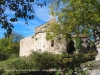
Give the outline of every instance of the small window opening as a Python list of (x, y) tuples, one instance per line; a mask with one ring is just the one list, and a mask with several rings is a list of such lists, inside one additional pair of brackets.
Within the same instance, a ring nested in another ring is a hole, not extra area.
[(52, 40), (51, 43), (51, 47), (54, 47), (54, 40)]

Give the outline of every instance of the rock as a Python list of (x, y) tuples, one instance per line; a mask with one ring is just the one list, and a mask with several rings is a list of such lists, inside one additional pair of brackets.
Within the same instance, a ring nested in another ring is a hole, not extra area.
[(92, 70), (91, 74), (89, 75), (100, 75), (100, 70)]

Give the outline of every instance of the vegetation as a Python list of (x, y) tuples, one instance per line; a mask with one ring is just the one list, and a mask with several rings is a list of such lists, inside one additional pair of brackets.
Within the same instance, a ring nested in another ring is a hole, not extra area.
[(0, 39), (0, 60), (4, 60), (9, 58), (13, 53), (14, 56), (14, 54), (18, 56), (19, 50), (19, 43), (15, 42), (12, 41), (12, 38), (4, 38)]
[[(33, 1), (35, 0), (0, 0), (0, 25), (2, 25), (1, 28), (7, 29), (7, 36), (9, 33), (10, 35), (13, 27), (14, 27), (12, 23), (12, 22), (16, 22), (20, 19), (18, 18), (21, 18), (25, 20), (25, 24), (28, 24), (28, 20), (35, 19), (33, 18), (37, 15), (35, 15), (35, 10), (34, 12), (33, 6), (36, 5), (41, 7), (46, 6), (46, 2), (44, 1), (45, 2), (41, 2), (38, 0)], [(6, 13), (6, 12), (8, 11), (13, 13), (9, 15)], [(11, 17), (8, 17), (9, 16)]]
[(79, 49), (81, 48), (81, 42), (82, 42), (81, 38), (77, 37), (74, 38), (75, 42), (75, 45), (76, 47), (74, 48)]
[[(8, 59), (8, 60), (0, 62), (0, 73), (1, 71), (3, 75), (5, 74), (6, 75), (10, 75), (8, 74), (13, 75), (11, 74), (15, 75), (17, 74), (30, 72), (39, 71), (39, 72), (42, 71), (53, 69), (55, 69), (55, 74), (57, 70), (57, 73), (59, 70), (60, 73), (63, 72), (68, 73), (67, 70), (68, 71), (69, 71), (68, 68), (72, 71), (70, 72), (69, 73), (70, 73), (74, 72), (73, 71), (73, 69), (80, 68), (81, 68), (80, 65), (82, 63), (86, 62), (90, 60), (93, 60), (95, 58), (95, 54), (97, 53), (93, 52), (92, 53), (90, 52), (86, 54), (78, 53), (80, 54), (70, 55), (70, 57), (68, 60), (68, 55), (66, 53), (60, 54), (58, 54), (56, 55), (48, 52), (40, 53), (40, 51), (36, 52), (33, 52), (30, 56), (26, 57)], [(61, 70), (63, 69), (66, 68), (66, 70), (64, 71)], [(62, 71), (60, 72), (59, 69), (60, 70)]]
[[(49, 23), (48, 26), (49, 26), (46, 34), (46, 38), (47, 40), (51, 40), (55, 38), (55, 36), (59, 36), (58, 35), (63, 33), (63, 29), (61, 30), (60, 24), (59, 26), (57, 22), (52, 22), (54, 23)], [(62, 37), (58, 37), (58, 39), (60, 38)]]
[[(0, 39), (0, 74), (3, 75), (14, 75), (22, 73), (26, 73), (30, 71), (32, 72), (35, 71), (41, 71), (45, 70), (56, 69), (56, 74), (62, 73), (68, 75), (69, 73), (72, 74), (75, 72), (79, 73), (80, 75), (79, 69), (82, 69), (81, 66), (80, 67), (81, 64), (94, 59), (96, 54), (96, 52), (95, 51), (91, 51), (84, 54), (83, 53), (73, 54), (68, 55), (67, 53), (57, 54), (53, 54), (46, 52), (42, 53), (38, 51), (37, 52), (33, 52), (30, 56), (26, 57), (18, 57), (19, 49), (19, 42), (20, 38), (12, 36), (8, 38), (4, 38)], [(72, 35), (76, 34), (77, 36), (77, 38), (75, 38), (76, 42), (76, 48), (79, 49), (80, 47), (80, 43), (81, 43), (79, 38), (78, 35), (82, 34), (86, 36), (90, 36), (93, 35), (92, 33), (97, 26), (100, 25), (100, 10), (99, 5), (100, 7), (100, 2), (97, 0), (75, 0), (77, 1), (71, 0), (52, 0), (53, 2), (51, 8), (51, 13), (53, 14), (55, 13), (58, 17), (59, 24), (55, 22), (53, 22), (51, 23), (49, 28), (47, 31), (47, 40), (51, 40), (54, 39), (55, 36), (59, 39), (65, 38), (67, 42), (70, 41), (68, 34), (72, 34)], [(19, 18), (24, 18), (26, 22), (26, 24), (28, 24), (27, 21), (29, 19), (34, 19), (35, 16), (34, 13), (35, 12), (32, 7), (33, 4), (31, 3), (35, 3), (34, 0), (25, 0), (25, 2), (22, 0), (15, 0), (17, 1), (9, 0), (1, 0), (0, 3), (1, 4), (0, 7), (0, 23), (4, 29), (10, 30), (10, 34), (11, 33), (13, 26), (11, 22), (15, 22), (18, 21)], [(14, 13), (13, 17), (9, 19), (8, 18), (7, 14), (5, 14), (7, 8)], [(36, 2), (37, 6), (41, 6), (46, 5), (45, 1), (43, 4)], [(15, 57), (15, 59), (13, 55), (17, 55)], [(86, 73), (82, 72), (83, 75)], [(61, 70), (59, 73), (59, 69)], [(80, 70), (82, 71), (84, 70)], [(3, 61), (4, 60), (6, 61)]]
[[(51, 14), (56, 14), (54, 15), (58, 16), (58, 22), (59, 22), (58, 24), (60, 25), (60, 29), (59, 28), (59, 25), (58, 28), (57, 27), (55, 28), (59, 30), (59, 31), (54, 29), (53, 27), (49, 27), (53, 29), (49, 29), (56, 32), (55, 33), (55, 34), (60, 32), (60, 34), (63, 34), (65, 36), (70, 33), (70, 34), (74, 35), (74, 34), (78, 36), (81, 34), (87, 36), (91, 37), (89, 36), (93, 35), (93, 31), (94, 31), (96, 27), (100, 25), (99, 23), (100, 21), (100, 10), (99, 5), (100, 7), (100, 1), (98, 0), (92, 0), (94, 1), (88, 0), (75, 0), (77, 1), (69, 0), (54, 0), (54, 1), (52, 0), (51, 7), (50, 5), (51, 10)], [(52, 26), (54, 26), (53, 24)]]
[(0, 39), (0, 61), (5, 60), (9, 58), (10, 58), (14, 57), (19, 56), (19, 43), (20, 39), (24, 38), (19, 34), (17, 33), (13, 33), (12, 36), (11, 36), (8, 38), (4, 38)]

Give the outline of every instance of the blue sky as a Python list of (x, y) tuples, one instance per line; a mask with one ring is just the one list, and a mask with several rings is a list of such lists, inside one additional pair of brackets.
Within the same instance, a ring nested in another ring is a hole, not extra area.
[[(25, 21), (23, 19), (19, 19), (19, 21), (18, 22), (14, 22), (13, 24), (14, 26), (13, 31), (23, 35), (24, 37), (28, 37), (29, 36), (34, 35), (34, 31), (35, 27), (39, 26), (39, 25), (43, 24), (48, 21), (50, 20), (49, 11), (49, 9), (47, 5), (45, 8), (45, 6), (41, 8), (42, 7), (37, 6), (33, 6), (36, 14), (37, 16), (35, 19), (31, 20), (28, 21), (28, 24), (30, 25), (25, 24)], [(0, 27), (0, 38), (4, 37), (3, 36), (3, 33), (7, 31), (5, 30)], [(10, 12), (8, 9), (6, 12), (9, 16), (10, 17), (12, 13), (13, 15), (13, 12)], [(37, 19), (37, 17), (38, 17), (38, 18)]]

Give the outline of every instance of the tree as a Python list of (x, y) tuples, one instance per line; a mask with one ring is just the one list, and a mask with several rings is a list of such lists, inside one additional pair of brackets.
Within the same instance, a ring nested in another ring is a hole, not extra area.
[(4, 38), (0, 39), (0, 60), (3, 60), (7, 59), (12, 56), (12, 55), (19, 56), (19, 50), (20, 42), (19, 44), (20, 39), (24, 38), (21, 36), (23, 35), (13, 32), (13, 34), (8, 38)]
[(64, 27), (66, 34), (70, 33), (72, 34), (76, 34), (80, 35), (78, 34), (83, 34), (87, 36), (88, 35), (90, 36), (91, 34), (98, 25), (100, 25), (100, 10), (99, 5), (100, 7), (100, 2), (97, 0), (74, 0), (76, 1), (72, 0), (56, 0), (52, 2), (51, 8), (51, 12), (56, 14), (58, 16), (58, 20), (59, 24), (60, 24)]
[(13, 31), (11, 35), (13, 38), (13, 42), (20, 42), (20, 40), (24, 38), (24, 36), (18, 33), (14, 32)]
[[(35, 5), (43, 7), (45, 5), (46, 7), (46, 3), (44, 0), (44, 3), (39, 3), (39, 0), (33, 1), (35, 0), (0, 0), (0, 23), (2, 26), (1, 27), (5, 29), (7, 29), (7, 31), (8, 33), (6, 34), (11, 34), (12, 28), (14, 27), (12, 23), (10, 22), (14, 22), (18, 21), (19, 17), (20, 18), (26, 19), (24, 20), (26, 21), (25, 24), (28, 24), (27, 20), (29, 19), (31, 19), (29, 20), (34, 19), (35, 15), (35, 12), (33, 8), (33, 5)], [(7, 14), (5, 13), (7, 9), (8, 10), (11, 12), (13, 12), (12, 16), (14, 16), (9, 19)]]
[(10, 37), (11, 38), (12, 37), (13, 42), (19, 42), (22, 38), (23, 40), (24, 36), (20, 34), (13, 31), (11, 34), (12, 35), (7, 36), (7, 33), (4, 33), (4, 36), (5, 38)]

